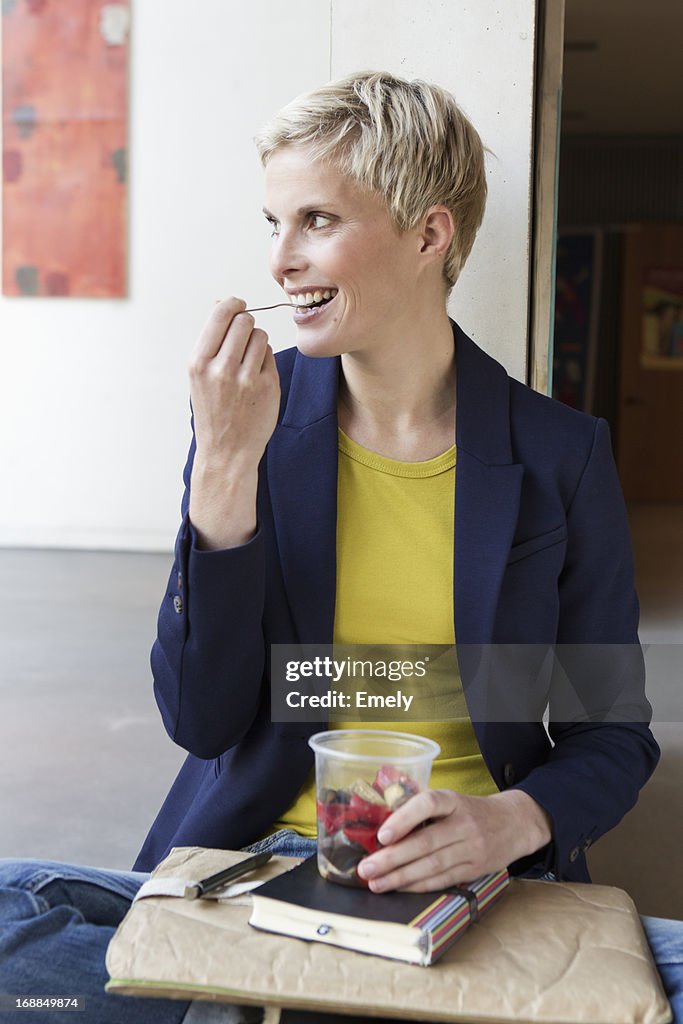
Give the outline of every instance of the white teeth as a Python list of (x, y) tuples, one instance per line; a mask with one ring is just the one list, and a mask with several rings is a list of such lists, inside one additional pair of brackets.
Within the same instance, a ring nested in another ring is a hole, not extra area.
[(294, 294), (291, 297), (293, 304), (299, 307), (306, 307), (322, 301), (323, 299), (328, 300), (334, 297), (337, 293), (338, 289), (327, 289), (323, 291), (317, 290), (313, 293), (310, 292)]

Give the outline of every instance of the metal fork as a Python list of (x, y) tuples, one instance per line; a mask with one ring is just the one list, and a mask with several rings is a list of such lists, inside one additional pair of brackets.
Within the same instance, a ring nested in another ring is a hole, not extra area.
[(264, 307), (260, 307), (250, 308), (243, 311), (249, 313), (260, 311), (268, 310), (281, 307), (293, 308), (297, 308), (299, 307), (292, 303), (279, 303)]

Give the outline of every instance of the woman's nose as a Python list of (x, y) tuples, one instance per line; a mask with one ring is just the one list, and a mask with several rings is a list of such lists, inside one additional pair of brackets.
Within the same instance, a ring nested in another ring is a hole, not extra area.
[(271, 247), (269, 260), (271, 273), (276, 280), (282, 280), (305, 268), (307, 264), (306, 258), (297, 236), (282, 231), (279, 235), (274, 238)]

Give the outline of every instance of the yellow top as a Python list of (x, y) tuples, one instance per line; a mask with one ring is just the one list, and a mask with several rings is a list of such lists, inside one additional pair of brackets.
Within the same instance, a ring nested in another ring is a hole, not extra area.
[[(404, 462), (384, 457), (357, 444), (339, 430), (336, 604), (334, 630), (334, 644), (386, 644), (454, 645), (453, 580), (454, 503), (456, 450), (454, 446), (435, 458), (419, 462)], [(459, 694), (460, 717), (439, 721), (412, 721), (399, 711), (394, 722), (337, 721), (328, 727), (388, 729), (420, 734), (438, 742), (442, 752), (434, 763), (430, 787), (447, 788), (474, 795), (486, 795), (499, 791), (484, 763), (462, 696), (461, 682), (456, 669), (447, 682)], [(305, 836), (316, 836), (314, 775), (312, 771), (294, 803), (272, 829), (291, 828)]]

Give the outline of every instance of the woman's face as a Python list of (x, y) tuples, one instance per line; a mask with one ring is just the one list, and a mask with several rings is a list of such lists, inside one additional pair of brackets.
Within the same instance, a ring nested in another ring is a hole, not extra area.
[(362, 188), (328, 164), (312, 160), (305, 147), (289, 146), (276, 151), (269, 160), (265, 172), (265, 214), (274, 232), (269, 264), (272, 275), (293, 301), (302, 301), (307, 307), (293, 313), (297, 329), (297, 347), (306, 354), (323, 356), (366, 350), (396, 338), (396, 329), (409, 315), (419, 279), (421, 241), (417, 229), (399, 232), (381, 199)]

